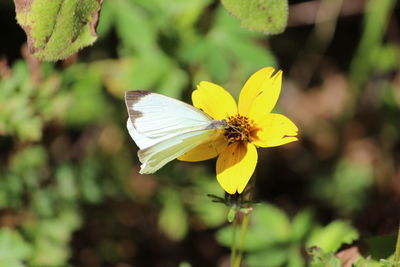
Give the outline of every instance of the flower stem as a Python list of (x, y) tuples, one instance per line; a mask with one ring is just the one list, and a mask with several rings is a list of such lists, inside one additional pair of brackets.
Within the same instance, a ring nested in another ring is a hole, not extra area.
[(392, 267), (400, 267), (400, 225), (399, 227), (398, 235), (397, 237), (396, 248), (393, 261)]
[(233, 263), (233, 267), (240, 267), (243, 251), (245, 236), (247, 231), (249, 220), (249, 214), (247, 213), (245, 213), (243, 218), (242, 223), (240, 235), (239, 251), (235, 260)]
[(235, 262), (237, 256), (236, 239), (237, 226), (238, 224), (237, 216), (236, 215), (233, 221), (232, 232), (231, 255), (231, 264), (233, 267), (233, 263)]

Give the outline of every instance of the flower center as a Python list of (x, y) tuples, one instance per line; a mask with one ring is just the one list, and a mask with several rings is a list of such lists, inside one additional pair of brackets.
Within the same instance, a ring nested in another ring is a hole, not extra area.
[(225, 119), (227, 126), (224, 130), (224, 135), (227, 140), (231, 143), (236, 142), (250, 142), (252, 138), (250, 137), (254, 136), (254, 132), (257, 130), (254, 126), (254, 122), (246, 117), (239, 114), (232, 116), (230, 116)]

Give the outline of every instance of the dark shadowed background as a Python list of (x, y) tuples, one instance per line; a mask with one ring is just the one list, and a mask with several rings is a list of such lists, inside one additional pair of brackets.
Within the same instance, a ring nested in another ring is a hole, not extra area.
[[(241, 28), (239, 20), (229, 15), (218, 1), (104, 0), (98, 27), (99, 40), (66, 60), (53, 63), (40, 63), (27, 52), (25, 33), (16, 22), (13, 0), (4, 0), (0, 5), (0, 266), (163, 266), (228, 266), (229, 250), (226, 231), (226, 206), (211, 202), (207, 194), (224, 195), (215, 178), (215, 160), (197, 163), (172, 162), (153, 175), (140, 175), (136, 148), (125, 127), (127, 113), (123, 97), (125, 90), (147, 90), (161, 93), (191, 103), (190, 94), (198, 82), (206, 80), (220, 84), (236, 97), (247, 78), (261, 67), (272, 66), (283, 70), (283, 88), (276, 110), (292, 119), (299, 128), (299, 141), (280, 147), (259, 150), (259, 160), (255, 175), (256, 198), (268, 204), (254, 218), (263, 230), (250, 231), (246, 258), (248, 266), (303, 266), (308, 258), (305, 247), (349, 234), (349, 244), (332, 248), (333, 252), (353, 246), (361, 251), (376, 238), (387, 238), (391, 245), (398, 228), (400, 203), (400, 43), (399, 7), (395, 0), (290, 1), (288, 26), (283, 34), (268, 36)], [(395, 249), (389, 245), (384, 252), (389, 256)], [(255, 241), (257, 233), (265, 239)]]

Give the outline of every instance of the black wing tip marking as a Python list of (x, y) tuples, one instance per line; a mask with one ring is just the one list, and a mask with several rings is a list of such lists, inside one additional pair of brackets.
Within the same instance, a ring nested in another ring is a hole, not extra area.
[(142, 98), (147, 95), (151, 94), (152, 93), (148, 91), (138, 90), (134, 90), (130, 91), (126, 91), (125, 94), (125, 100), (130, 119), (133, 125), (136, 119), (143, 116), (143, 113), (139, 111), (133, 109), (133, 105), (139, 101)]
[(138, 100), (144, 96), (151, 94), (151, 92), (142, 90), (132, 90), (130, 91), (126, 91), (125, 93), (125, 97), (126, 101), (133, 101)]

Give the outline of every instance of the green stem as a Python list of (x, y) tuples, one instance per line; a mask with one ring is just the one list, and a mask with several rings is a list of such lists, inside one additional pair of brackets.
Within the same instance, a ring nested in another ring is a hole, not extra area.
[(239, 252), (234, 262), (233, 263), (233, 267), (240, 267), (242, 257), (243, 253), (243, 249), (244, 245), (245, 237), (247, 231), (249, 220), (249, 214), (247, 213), (245, 213), (242, 221), (242, 225), (240, 235)]
[(392, 267), (400, 267), (400, 227), (399, 225), (398, 238), (397, 236), (396, 248), (393, 261)]
[(232, 235), (231, 252), (231, 264), (232, 266), (237, 256), (236, 241), (236, 235), (238, 222), (237, 217), (237, 213), (236, 215), (233, 222), (232, 231)]

